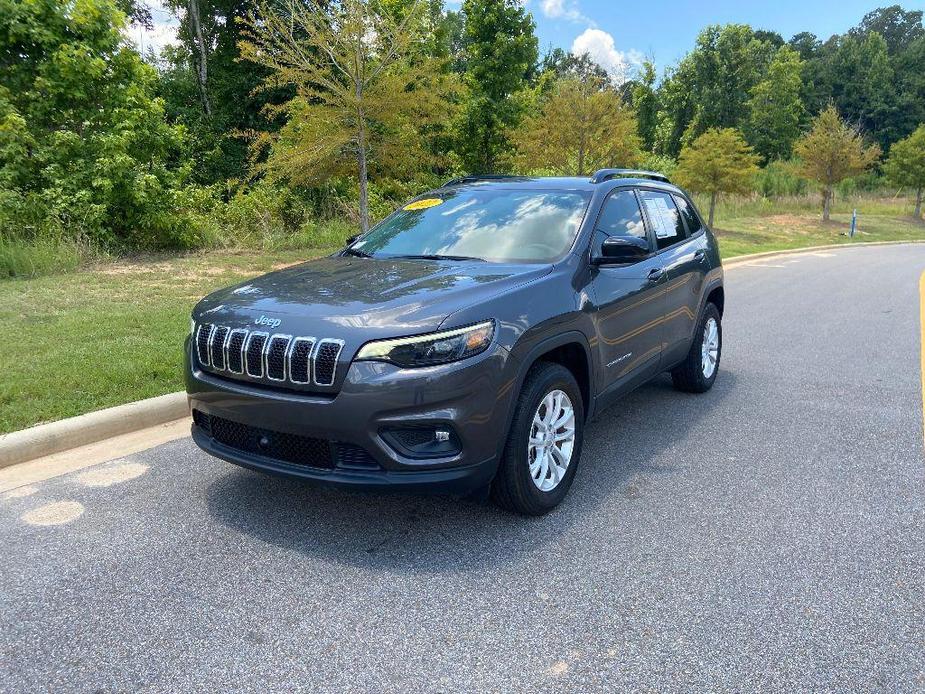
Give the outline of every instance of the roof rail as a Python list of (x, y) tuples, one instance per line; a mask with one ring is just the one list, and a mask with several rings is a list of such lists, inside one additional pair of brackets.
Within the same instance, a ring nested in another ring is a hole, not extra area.
[(447, 181), (441, 187), (446, 187), (463, 183), (483, 181), (500, 180), (518, 178), (518, 176), (501, 174), (485, 174), (483, 175), (474, 174), (470, 175), (466, 175), (454, 178)]
[(642, 170), (624, 169), (602, 169), (595, 172), (592, 176), (590, 182), (593, 184), (598, 184), (613, 178), (624, 177), (645, 178), (663, 182), (670, 183), (668, 177), (663, 174), (656, 172)]

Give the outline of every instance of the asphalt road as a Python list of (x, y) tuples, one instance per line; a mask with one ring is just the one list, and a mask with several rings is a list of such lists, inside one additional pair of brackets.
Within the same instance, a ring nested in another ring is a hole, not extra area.
[(717, 386), (703, 397), (675, 393), (666, 378), (644, 387), (600, 416), (589, 428), (577, 480), (564, 506), (543, 519), (525, 519), (470, 502), (319, 490), (235, 468), (201, 453), (186, 439), (0, 497), (0, 691), (362, 690), (372, 691), (701, 690), (925, 690), (925, 471), (920, 363), (919, 276), (925, 268), (925, 246), (854, 248), (769, 261), (728, 270), (724, 354)]

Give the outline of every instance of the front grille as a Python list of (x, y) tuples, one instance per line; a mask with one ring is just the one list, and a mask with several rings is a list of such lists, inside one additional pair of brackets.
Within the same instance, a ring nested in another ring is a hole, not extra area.
[(220, 326), (215, 326), (211, 334), (209, 347), (210, 361), (213, 367), (218, 370), (223, 370), (226, 368), (225, 355), (225, 343), (229, 332), (229, 328)]
[(264, 350), (268, 337), (268, 333), (253, 332), (249, 337), (246, 343), (245, 351), (246, 359), (246, 371), (248, 375), (254, 378), (262, 378), (263, 374), (263, 356)]
[(269, 341), (266, 351), (266, 374), (269, 379), (277, 381), (285, 381), (285, 365), (288, 347), (292, 339), (291, 336), (274, 335)]
[(333, 384), (337, 360), (340, 353), (343, 347), (343, 342), (332, 340), (320, 340), (315, 361), (315, 382), (320, 385), (329, 385)]
[(293, 336), (270, 333), (203, 323), (196, 326), (195, 334), (195, 355), (200, 366), (212, 372), (225, 373), (261, 380), (305, 386), (312, 385), (331, 387), (335, 384), (339, 359), (345, 343), (340, 339)]
[(194, 408), (193, 417), (194, 424), (219, 444), (241, 452), (254, 454), (291, 464), (324, 469), (342, 468), (371, 470), (381, 468), (373, 457), (362, 447), (315, 438), (270, 430), (244, 424), (213, 415), (208, 415)]
[(314, 338), (300, 338), (294, 340), (290, 351), (289, 360), (289, 377), (292, 382), (298, 384), (308, 384), (310, 381), (310, 359), (315, 343)]
[(226, 353), (227, 357), (226, 364), (226, 368), (232, 373), (239, 374), (243, 374), (244, 352), (244, 346), (248, 331), (243, 329), (237, 329), (231, 331), (228, 341)]

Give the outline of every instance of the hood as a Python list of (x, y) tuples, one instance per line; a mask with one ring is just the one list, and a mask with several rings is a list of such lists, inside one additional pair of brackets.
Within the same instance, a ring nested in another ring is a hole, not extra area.
[(256, 278), (242, 284), (215, 292), (201, 301), (193, 313), (197, 322), (214, 322), (235, 327), (252, 327), (262, 316), (272, 321), (274, 331), (287, 334), (337, 337), (352, 342), (422, 333), (436, 330), (446, 317), (460, 309), (474, 305), (504, 291), (542, 277), (551, 271), (550, 265), (498, 264), (485, 262), (382, 259), (333, 256), (308, 262)]

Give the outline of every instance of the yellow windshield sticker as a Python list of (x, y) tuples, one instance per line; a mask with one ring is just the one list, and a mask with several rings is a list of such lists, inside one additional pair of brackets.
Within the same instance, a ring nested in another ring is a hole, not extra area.
[(423, 210), (440, 205), (444, 202), (442, 199), (436, 198), (429, 198), (415, 201), (406, 205), (403, 209), (407, 211)]

